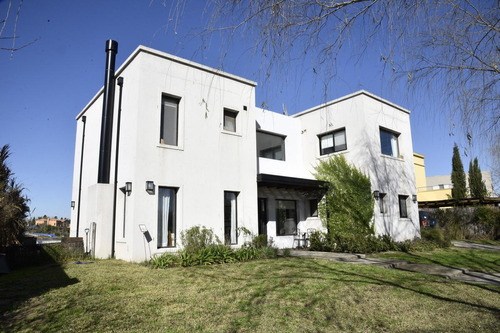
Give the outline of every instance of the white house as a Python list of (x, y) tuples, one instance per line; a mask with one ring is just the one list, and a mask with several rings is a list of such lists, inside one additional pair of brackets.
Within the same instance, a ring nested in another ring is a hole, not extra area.
[[(409, 111), (364, 91), (324, 104), (289, 117), (255, 107), (255, 82), (145, 47), (140, 45), (111, 77), (119, 78), (117, 89), (108, 93), (115, 98), (109, 102), (114, 107), (109, 118), (103, 110), (108, 87), (102, 88), (77, 117), (71, 236), (87, 237), (86, 246), (98, 257), (115, 257), (131, 261), (143, 261), (155, 254), (180, 249), (180, 232), (198, 224), (212, 228), (222, 241), (232, 246), (240, 246), (245, 239), (237, 232), (237, 227), (244, 227), (256, 234), (268, 234), (279, 247), (293, 247), (296, 232), (323, 228), (315, 210), (322, 194), (321, 183), (315, 180), (311, 172), (318, 161), (333, 154), (345, 154), (348, 160), (369, 174), (377, 198), (374, 220), (377, 233), (390, 233), (396, 240), (411, 239), (419, 234), (417, 203), (412, 200), (416, 192), (413, 163)], [(105, 154), (109, 160), (107, 180), (102, 180), (102, 158)], [(103, 127), (109, 120), (109, 135), (107, 151)]]

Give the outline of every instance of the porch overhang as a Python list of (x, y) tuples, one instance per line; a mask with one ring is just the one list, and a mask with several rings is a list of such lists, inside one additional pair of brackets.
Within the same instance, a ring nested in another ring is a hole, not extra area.
[(280, 188), (293, 189), (300, 191), (310, 191), (325, 190), (325, 186), (327, 186), (328, 182), (321, 181), (309, 179), (282, 176), (266, 174), (258, 174), (257, 179), (258, 187)]

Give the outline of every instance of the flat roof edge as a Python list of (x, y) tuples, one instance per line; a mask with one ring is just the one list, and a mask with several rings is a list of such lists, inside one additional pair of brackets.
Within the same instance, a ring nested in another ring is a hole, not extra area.
[[(174, 62), (182, 64), (229, 79), (254, 87), (258, 86), (256, 82), (220, 70), (178, 57), (170, 54), (141, 45), (139, 45), (123, 63), (115, 72), (115, 77), (118, 77), (133, 60), (142, 52), (170, 60)], [(101, 87), (100, 89), (83, 109), (78, 114), (75, 119), (78, 120), (95, 102), (103, 92), (104, 87)]]
[(300, 112), (293, 115), (290, 117), (299, 117), (306, 114), (313, 112), (319, 109), (327, 107), (341, 102), (359, 95), (365, 95), (397, 109), (410, 115), (411, 111), (391, 102), (371, 93), (365, 90), (360, 90), (358, 91), (327, 102), (313, 107)]

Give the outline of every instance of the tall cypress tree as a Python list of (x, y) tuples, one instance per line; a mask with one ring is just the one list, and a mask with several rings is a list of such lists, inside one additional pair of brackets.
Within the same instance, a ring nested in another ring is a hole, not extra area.
[(460, 155), (458, 147), (455, 142), (455, 144), (453, 149), (452, 166), (451, 181), (453, 186), (452, 191), (452, 198), (456, 200), (466, 198), (466, 177)]
[(469, 182), (470, 194), (472, 198), (479, 198), (481, 199), (487, 196), (487, 192), (485, 184), (482, 179), (482, 176), (480, 168), (478, 164), (478, 160), (479, 159), (475, 158), (473, 163), (472, 160), (469, 165)]

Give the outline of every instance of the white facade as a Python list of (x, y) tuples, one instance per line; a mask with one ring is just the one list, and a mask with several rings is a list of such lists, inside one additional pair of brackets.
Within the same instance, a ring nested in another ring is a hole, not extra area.
[[(214, 230), (218, 237), (236, 247), (246, 241), (236, 234), (235, 227), (244, 227), (255, 233), (267, 233), (280, 248), (296, 246), (293, 233), (311, 228), (321, 229), (321, 220), (311, 212), (311, 199), (316, 198), (318, 185), (311, 173), (318, 160), (327, 156), (320, 155), (318, 134), (345, 127), (347, 150), (340, 152), (370, 175), (373, 189), (387, 194), (388, 211), (382, 215), (376, 208), (375, 219), (377, 233), (390, 233), (397, 241), (418, 236), (417, 205), (408, 200), (408, 218), (399, 218), (398, 195), (416, 195), (413, 164), (409, 112), (366, 92), (360, 92), (290, 117), (255, 108), (255, 83), (238, 77), (154, 50), (140, 46), (115, 73), (124, 80), (121, 102), (121, 117), (118, 160), (116, 164), (117, 118), (120, 96), (118, 86), (115, 92), (115, 99), (110, 184), (97, 184), (102, 107), (102, 89), (77, 117), (77, 128), (73, 190), (73, 199), (76, 204), (72, 212), (71, 236), (85, 237), (89, 228), (89, 246), (97, 257), (107, 258), (113, 254), (118, 258), (131, 261), (143, 261), (155, 254), (180, 249), (180, 232), (196, 225), (203, 225)], [(398, 133), (399, 156), (392, 158), (381, 153), (379, 126)], [(118, 164), (116, 204), (114, 198), (115, 168)], [(153, 181), (155, 192), (146, 191), (146, 181)], [(276, 214), (284, 214), (283, 223), (277, 224)], [(125, 183), (131, 183), (131, 193), (125, 193)]]

